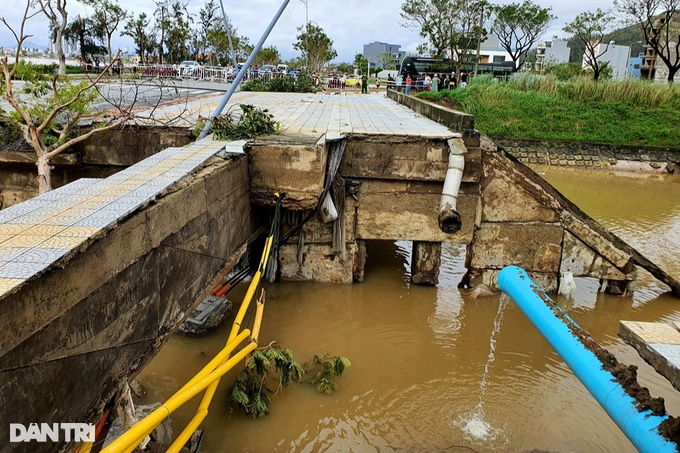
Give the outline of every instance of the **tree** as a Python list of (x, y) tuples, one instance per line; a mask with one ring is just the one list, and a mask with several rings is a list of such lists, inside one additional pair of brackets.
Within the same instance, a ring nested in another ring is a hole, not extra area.
[(656, 58), (661, 59), (668, 69), (667, 81), (672, 84), (675, 76), (680, 69), (680, 0), (616, 0), (615, 4), (628, 18), (631, 23), (636, 25), (643, 33), (645, 42), (651, 47)]
[(273, 45), (268, 47), (262, 48), (258, 53), (254, 61), (254, 64), (260, 66), (269, 64), (272, 65), (278, 65), (281, 60), (280, 54), (277, 48)]
[(421, 43), (416, 46), (416, 53), (417, 55), (430, 56), (434, 54), (434, 53), (431, 49), (428, 43)]
[(383, 53), (377, 56), (377, 63), (381, 68), (386, 70), (395, 69), (396, 64), (392, 55), (388, 53)]
[(359, 74), (368, 74), (369, 72), (369, 64), (368, 59), (361, 54), (355, 54), (354, 66), (358, 69)]
[(208, 38), (208, 46), (213, 52), (219, 56), (220, 64), (225, 65), (233, 63), (230, 54), (230, 48), (227, 28), (231, 34), (233, 47), (236, 59), (242, 62), (246, 61), (252, 50), (253, 46), (249, 44), (249, 39), (245, 36), (237, 36), (237, 29), (228, 22), (226, 28), (223, 20), (217, 20), (214, 28), (209, 31)]
[(154, 14), (155, 22), (155, 31), (158, 35), (159, 40), (158, 43), (158, 51), (159, 61), (162, 65), (165, 51), (166, 34), (171, 24), (169, 14), (170, 4), (170, 0), (154, 0), (156, 7)]
[(13, 67), (6, 56), (0, 60), (0, 68), (2, 72), (2, 93), (14, 112), (8, 112), (0, 107), (0, 119), (18, 128), (27, 142), (36, 151), (39, 192), (41, 194), (51, 190), (51, 160), (56, 156), (73, 145), (101, 132), (120, 126), (133, 117), (132, 106), (122, 109), (119, 103), (117, 112), (112, 112), (106, 120), (99, 126), (82, 135), (73, 137), (74, 128), (80, 119), (88, 110), (89, 104), (100, 95), (96, 88), (104, 74), (113, 63), (113, 59), (96, 79), (77, 82), (61, 79), (57, 76), (46, 76), (38, 74), (31, 74), (25, 78), (21, 98), (16, 96), (13, 77), (22, 63), (20, 59), (23, 44), (29, 36), (25, 34), (25, 23), (36, 14), (30, 12), (32, 0), (28, 0), (20, 29), (16, 32), (4, 19), (0, 20), (10, 29), (17, 43)]
[(122, 21), (126, 20), (129, 16), (127, 11), (120, 7), (116, 0), (81, 0), (87, 5), (93, 8), (95, 12), (92, 18), (94, 24), (100, 35), (106, 39), (107, 55), (110, 61), (113, 55), (111, 44), (112, 36), (118, 28)]
[[(59, 75), (66, 75), (65, 55), (63, 48), (63, 35), (68, 23), (68, 14), (66, 10), (66, 0), (37, 0), (40, 9), (48, 19), (53, 28), (59, 66)], [(36, 14), (28, 16), (24, 15), (24, 22), (22, 22), (22, 27), (26, 21)], [(30, 1), (28, 7), (32, 6)], [(17, 39), (16, 34), (14, 39)]]
[(522, 4), (516, 3), (505, 5), (492, 5), (493, 23), (492, 30), (498, 37), (501, 45), (511, 56), (517, 70), (520, 70), (527, 60), (528, 52), (546, 31), (550, 24), (556, 17), (551, 14), (552, 8), (543, 8), (529, 0), (524, 0)]
[(320, 26), (310, 23), (303, 27), (298, 28), (297, 42), (292, 46), (302, 53), (302, 57), (309, 61), (309, 68), (306, 70), (316, 71), (321, 70), (323, 65), (336, 57), (337, 53), (333, 46), (333, 42), (326, 34)]
[(469, 53), (476, 45), (478, 39), (485, 39), (486, 32), (480, 25), (480, 17), (482, 24), (487, 4), (485, 0), (410, 0), (402, 4), (401, 17), (408, 21), (405, 27), (419, 29), (420, 36), (427, 39), (433, 49), (436, 59), (447, 55), (451, 60), (459, 77), (463, 65), (471, 61), (475, 57)]
[(587, 65), (593, 70), (593, 77), (595, 81), (598, 81), (603, 70), (607, 67), (609, 63), (600, 61), (600, 58), (609, 50), (610, 40), (604, 44), (604, 39), (614, 24), (615, 18), (611, 10), (603, 11), (599, 8), (594, 12), (588, 11), (577, 15), (574, 21), (566, 24), (563, 29), (565, 32), (573, 34), (585, 47), (584, 60)]
[(172, 62), (180, 62), (189, 57), (189, 51), (190, 47), (189, 42), (191, 38), (191, 26), (193, 19), (187, 9), (187, 3), (184, 3), (180, 0), (172, 0), (170, 4), (170, 21), (167, 30), (166, 44), (168, 52), (168, 59)]
[(106, 51), (103, 47), (96, 43), (104, 38), (99, 33), (93, 22), (88, 18), (82, 18), (79, 14), (76, 19), (72, 20), (64, 31), (63, 35), (66, 42), (77, 44), (81, 55), (80, 58), (82, 62), (86, 61), (89, 55), (102, 53)]
[[(408, 0), (402, 4), (400, 16), (408, 22), (401, 25), (407, 28), (417, 29), (421, 37), (427, 39), (430, 45), (434, 58), (442, 58), (448, 46), (449, 36), (446, 30), (447, 17), (452, 15), (454, 11), (448, 11), (451, 1), (449, 0)], [(421, 51), (424, 47), (419, 48)]]
[(195, 59), (198, 60), (205, 61), (205, 52), (209, 45), (209, 35), (217, 18), (216, 14), (219, 8), (215, 1), (216, 0), (208, 0), (200, 10), (199, 12), (198, 21), (199, 28), (194, 38), (195, 44)]
[(351, 63), (341, 63), (337, 65), (337, 71), (344, 74), (348, 74), (353, 73), (354, 65)]
[(149, 55), (154, 46), (154, 41), (149, 30), (150, 20), (145, 13), (140, 13), (137, 19), (131, 18), (129, 22), (126, 24), (124, 30), (121, 34), (132, 38), (136, 46), (136, 51), (140, 58), (140, 62), (144, 64), (148, 61)]

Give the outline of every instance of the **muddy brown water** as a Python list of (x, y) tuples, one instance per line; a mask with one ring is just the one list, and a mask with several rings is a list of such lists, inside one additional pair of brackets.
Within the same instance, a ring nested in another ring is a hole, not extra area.
[[(267, 302), (261, 340), (265, 344), (273, 340), (294, 351), (299, 362), (309, 361), (314, 354), (327, 352), (348, 357), (353, 364), (338, 381), (340, 390), (329, 396), (316, 393), (310, 384), (296, 384), (274, 397), (268, 418), (253, 420), (238, 411), (228, 414), (228, 389), (235, 376), (229, 374), (220, 387), (208, 414), (203, 452), (371, 452), (470, 451), (521, 451), (534, 449), (561, 452), (634, 452), (631, 444), (514, 304), (507, 302), (496, 340), (495, 360), (489, 366), (484, 399), (484, 422), (490, 425), (486, 436), (478, 439), (465, 429), (479, 402), (493, 324), (499, 308), (500, 296), (470, 301), (456, 286), (463, 274), (464, 247), (445, 244), (441, 280), (437, 287), (419, 287), (408, 283), (409, 243), (370, 242), (365, 283), (350, 286), (314, 283), (275, 283)], [(613, 175), (609, 173), (536, 168), (548, 180), (586, 212), (676, 275), (680, 275), (680, 176)], [(680, 416), (680, 394), (617, 337), (619, 320), (656, 321), (680, 320), (680, 300), (665, 292), (666, 288), (641, 271), (634, 297), (622, 298), (597, 293), (598, 281), (577, 278), (578, 290), (571, 299), (556, 298), (569, 315), (623, 363), (639, 365), (639, 382), (650, 388), (652, 395), (665, 397), (668, 413)], [(148, 391), (143, 403), (156, 404), (179, 388), (223, 346), (231, 323), (227, 323), (202, 340), (175, 335), (138, 378)], [(172, 415), (174, 431), (181, 430), (197, 407), (197, 401)]]

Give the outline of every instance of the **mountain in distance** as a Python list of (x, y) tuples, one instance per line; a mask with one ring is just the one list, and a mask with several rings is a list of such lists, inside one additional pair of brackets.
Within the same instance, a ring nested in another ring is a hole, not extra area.
[[(42, 50), (48, 50), (49, 48), (50, 47), (44, 44), (39, 44), (33, 41), (29, 40), (23, 42), (22, 48), (32, 48), (30, 49), (36, 48)], [(3, 43), (1, 47), (8, 48), (15, 48), (16, 46), (16, 42), (14, 41), (8, 41)]]

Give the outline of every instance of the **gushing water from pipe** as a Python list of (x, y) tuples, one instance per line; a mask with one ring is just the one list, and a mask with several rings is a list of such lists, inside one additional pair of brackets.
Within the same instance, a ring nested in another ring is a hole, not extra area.
[(490, 338), (489, 349), (489, 353), (480, 385), (480, 394), (479, 401), (468, 421), (463, 420), (462, 427), (463, 432), (470, 437), (476, 440), (491, 440), (501, 431), (491, 426), (485, 419), (484, 406), (484, 401), (486, 393), (487, 379), (492, 364), (495, 360), (496, 338), (501, 326), (505, 308), (509, 299), (507, 295), (503, 294), (500, 299), (499, 308), (494, 320), (494, 326)]

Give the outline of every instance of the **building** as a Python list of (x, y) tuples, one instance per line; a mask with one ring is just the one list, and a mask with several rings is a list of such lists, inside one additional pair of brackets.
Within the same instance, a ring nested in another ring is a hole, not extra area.
[(539, 44), (537, 48), (536, 63), (535, 68), (538, 72), (542, 72), (549, 65), (554, 65), (569, 62), (571, 48), (567, 46), (568, 42), (566, 39), (560, 39), (554, 35), (552, 40), (545, 41), (543, 44)]
[[(594, 52), (597, 57), (597, 60), (600, 64), (607, 63), (612, 70), (612, 80), (622, 80), (628, 77), (630, 54), (630, 46), (616, 45), (613, 41), (608, 44), (600, 43), (594, 48)], [(582, 62), (583, 69), (590, 68), (589, 61), (586, 54), (584, 54)]]
[(383, 54), (388, 54), (392, 56), (392, 61), (397, 68), (400, 65), (401, 61), (406, 54), (406, 52), (400, 50), (401, 45), (384, 43), (377, 41), (363, 46), (363, 56), (369, 60), (373, 66), (374, 63), (380, 63)]
[[(498, 37), (496, 34), (490, 33), (485, 41), (482, 42), (480, 46), (480, 63), (502, 63), (508, 61), (512, 61), (512, 56), (506, 51), (500, 49), (500, 42)], [(476, 49), (472, 49), (470, 53), (476, 53)]]
[(641, 66), (643, 57), (643, 53), (640, 53), (638, 57), (631, 57), (629, 60), (629, 67), (628, 69), (629, 77), (635, 79), (641, 79)]
[[(642, 60), (640, 68), (640, 79), (659, 81), (667, 81), (668, 75), (668, 68), (662, 59), (658, 58), (653, 49), (647, 42), (643, 47)], [(664, 36), (678, 36), (680, 28), (680, 14), (676, 10), (675, 14), (671, 14), (671, 22), (669, 26), (671, 32), (667, 34), (662, 31), (659, 35), (659, 39), (663, 39)], [(657, 30), (665, 27), (668, 16), (664, 13), (657, 18), (656, 26)], [(670, 59), (672, 62), (676, 58), (677, 46), (678, 43), (671, 41), (669, 47)], [(674, 77), (674, 81), (680, 81), (680, 70)], [(653, 30), (649, 30), (649, 36), (654, 36)]]

